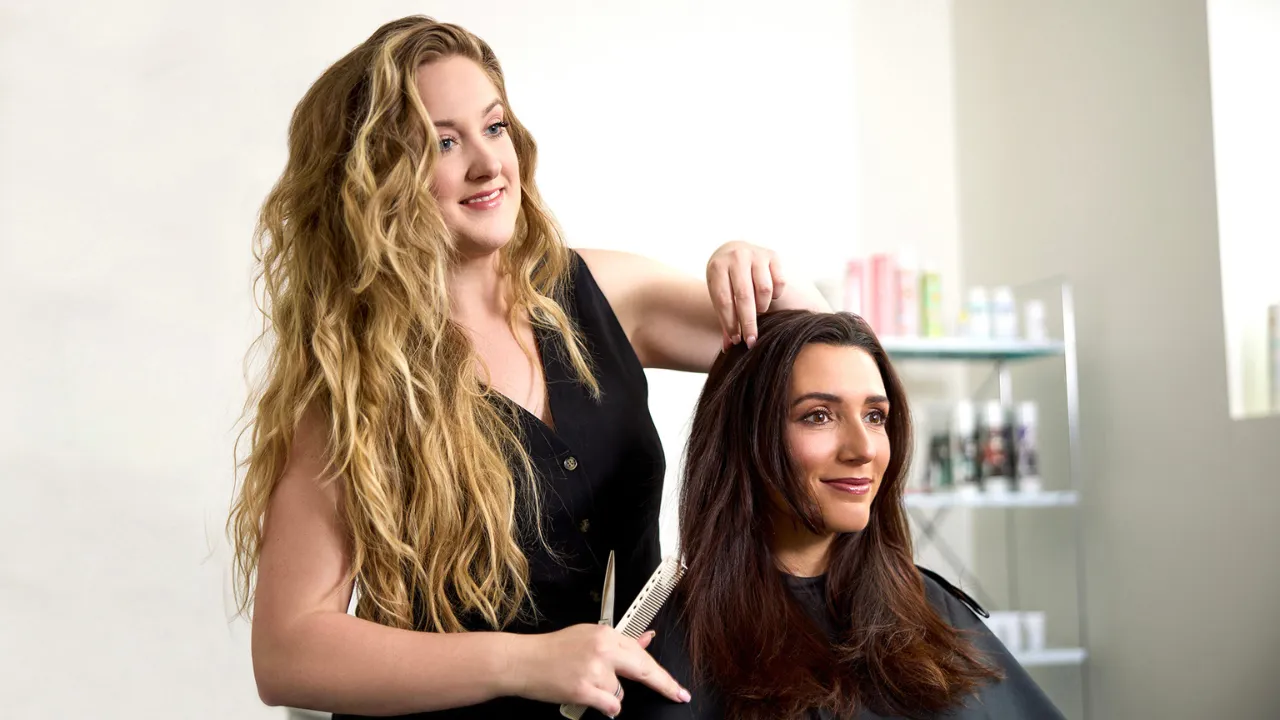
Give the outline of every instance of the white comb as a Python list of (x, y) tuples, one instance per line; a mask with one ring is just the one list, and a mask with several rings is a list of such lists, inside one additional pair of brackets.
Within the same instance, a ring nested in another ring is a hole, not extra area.
[[(677, 557), (672, 556), (665, 559), (654, 572), (614, 629), (623, 635), (634, 639), (639, 637), (648, 630), (656, 615), (663, 605), (669, 598), (686, 570), (684, 563)], [(580, 720), (587, 709), (585, 705), (561, 704), (560, 711), (562, 716), (571, 720)]]

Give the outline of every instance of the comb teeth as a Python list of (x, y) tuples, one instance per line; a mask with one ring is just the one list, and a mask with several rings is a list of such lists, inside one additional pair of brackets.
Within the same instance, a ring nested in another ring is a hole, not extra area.
[(637, 638), (647, 630), (658, 612), (674, 590), (685, 571), (685, 566), (676, 557), (666, 558), (655, 572), (620, 621), (617, 629), (626, 637)]

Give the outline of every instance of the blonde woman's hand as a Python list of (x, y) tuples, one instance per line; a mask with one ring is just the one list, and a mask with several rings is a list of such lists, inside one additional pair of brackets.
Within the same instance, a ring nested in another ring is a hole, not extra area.
[(582, 624), (551, 633), (536, 635), (512, 635), (508, 658), (510, 694), (555, 704), (577, 704), (595, 708), (611, 718), (622, 710), (621, 677), (641, 682), (675, 702), (688, 702), (689, 694), (645, 650), (654, 635), (651, 631), (635, 641), (606, 626)]
[(725, 349), (743, 340), (753, 347), (757, 334), (757, 314), (768, 310), (773, 301), (783, 294), (786, 284), (777, 254), (766, 248), (739, 241), (724, 244), (714, 252), (707, 263), (706, 274), (708, 291), (722, 328)]

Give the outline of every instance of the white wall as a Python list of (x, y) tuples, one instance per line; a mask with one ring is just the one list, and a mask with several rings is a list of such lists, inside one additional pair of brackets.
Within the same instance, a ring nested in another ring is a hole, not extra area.
[[(497, 2), (234, 2), (200, 5), (134, 1), (6, 4), (0, 11), (0, 333), (0, 476), (6, 497), (0, 508), (0, 691), (6, 717), (280, 717), (259, 705), (253, 688), (245, 623), (229, 621), (226, 550), (221, 531), (232, 489), (232, 429), (245, 391), (239, 363), (255, 328), (249, 290), (249, 243), (257, 206), (284, 163), (284, 132), (292, 106), (322, 69), (388, 19), (425, 9), (476, 31), (492, 43), (507, 67), (511, 100), (542, 146), (541, 186), (574, 244), (645, 251), (696, 274), (718, 243), (740, 237), (789, 250), (797, 276), (822, 269), (848, 253), (858, 198), (851, 7), (846, 2)], [(698, 377), (653, 375), (653, 407), (674, 470)]]
[[(851, 122), (855, 131), (858, 182), (853, 244), (848, 255), (881, 252), (912, 252), (923, 268), (940, 273), (943, 284), (943, 312), (949, 329), (954, 327), (963, 285), (960, 260), (951, 0), (909, 0), (902, 2), (856, 0), (851, 4), (854, 12), (854, 77), (856, 113)], [(960, 366), (934, 363), (898, 363), (898, 368), (910, 392), (918, 439), (926, 443), (930, 409), (947, 407), (967, 394), (967, 377)], [(938, 526), (943, 540), (965, 561), (972, 561), (972, 513), (959, 509)], [(917, 561), (959, 582), (958, 575), (933, 544), (917, 542)]]
[(904, 2), (858, 0), (852, 4), (855, 13), (854, 74), (858, 105), (852, 123), (857, 130), (858, 192), (855, 250), (861, 253), (912, 250), (923, 265), (942, 274), (944, 282), (944, 314), (949, 320), (957, 315), (960, 295), (955, 127), (951, 0), (908, 0)]
[[(1277, 509), (1280, 505), (1280, 419), (1234, 421), (1229, 414), (1223, 335), (1223, 276), (1220, 272), (1216, 205), (1213, 115), (1210, 100), (1210, 36), (1202, 0), (966, 0), (955, 5), (956, 83), (962, 244), (965, 272), (975, 283), (1016, 282), (1062, 273), (1076, 283), (1084, 473), (1082, 477), (1088, 578), (1091, 704), (1093, 718), (1280, 718), (1274, 658), (1280, 645), (1280, 564), (1275, 563)], [(1070, 535), (1049, 518), (1025, 531), (1047, 549), (1065, 546)]]
[(1267, 362), (1267, 306), (1280, 303), (1280, 51), (1280, 3), (1276, 0), (1211, 0), (1207, 2), (1219, 229), (1230, 402), (1233, 417), (1262, 416), (1272, 411)]

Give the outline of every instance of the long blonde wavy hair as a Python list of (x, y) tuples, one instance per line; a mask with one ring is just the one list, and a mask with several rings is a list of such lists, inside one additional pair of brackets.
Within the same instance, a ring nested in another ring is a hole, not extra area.
[[(465, 616), (482, 619), (497, 629), (527, 610), (528, 566), (521, 544), (538, 528), (533, 468), (521, 441), (516, 407), (488, 388), (466, 330), (451, 320), (447, 278), (456, 249), (429, 188), (440, 144), (416, 87), (416, 72), (425, 63), (452, 56), (468, 57), (482, 67), (500, 94), (520, 168), (521, 200), (514, 236), (500, 252), (499, 268), (509, 281), (512, 328), (524, 318), (559, 338), (578, 376), (594, 396), (599, 392), (581, 337), (557, 301), (571, 271), (571, 255), (535, 187), (536, 144), (510, 110), (501, 68), (490, 46), (461, 27), (416, 15), (388, 23), (322, 74), (298, 104), (291, 119), (286, 168), (262, 206), (255, 242), (256, 296), (265, 326), (254, 347), (266, 348), (267, 371), (246, 408), (249, 451), (241, 460), (245, 473), (229, 517), (237, 610), (251, 616), (267, 505), (290, 456), (296, 428), (307, 411), (322, 417), (327, 435), (325, 482), (336, 482), (353, 562), (347, 578), (361, 587), (357, 615), (392, 627), (461, 632)], [(526, 482), (536, 505), (527, 516), (517, 516), (517, 482)]]

